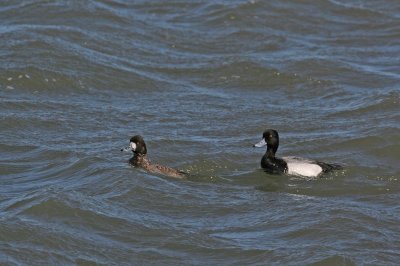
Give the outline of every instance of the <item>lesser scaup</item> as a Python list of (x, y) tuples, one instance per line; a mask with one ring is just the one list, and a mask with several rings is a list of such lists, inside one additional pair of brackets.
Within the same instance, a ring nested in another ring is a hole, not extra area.
[(281, 174), (283, 173), (291, 175), (297, 175), (307, 177), (316, 177), (324, 173), (331, 172), (329, 171), (342, 169), (342, 166), (335, 164), (330, 164), (322, 162), (306, 159), (295, 157), (283, 157), (281, 158), (275, 157), (279, 144), (279, 136), (277, 130), (269, 129), (265, 131), (264, 130), (262, 140), (258, 143), (253, 145), (253, 147), (260, 147), (267, 146), (267, 150), (261, 160), (261, 167), (265, 169), (268, 172), (274, 174)]
[(152, 173), (161, 174), (172, 177), (177, 178), (186, 178), (186, 174), (184, 172), (176, 170), (172, 168), (152, 163), (147, 157), (147, 150), (146, 145), (142, 136), (137, 135), (130, 138), (130, 147), (120, 150), (122, 151), (131, 150), (133, 153), (133, 157), (129, 161), (132, 165), (136, 167), (140, 167)]

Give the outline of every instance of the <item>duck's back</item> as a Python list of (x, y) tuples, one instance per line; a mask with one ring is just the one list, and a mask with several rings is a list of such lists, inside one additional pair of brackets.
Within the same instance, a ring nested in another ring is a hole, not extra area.
[(147, 170), (151, 172), (165, 175), (176, 178), (178, 178), (183, 179), (181, 178), (186, 178), (186, 174), (184, 172), (165, 166), (164, 166), (157, 164), (153, 164), (153, 163), (149, 165), (148, 166), (146, 170)]

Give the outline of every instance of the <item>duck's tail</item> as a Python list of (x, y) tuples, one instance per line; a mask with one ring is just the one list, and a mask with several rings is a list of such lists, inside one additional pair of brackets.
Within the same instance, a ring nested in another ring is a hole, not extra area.
[(338, 164), (325, 163), (321, 162), (317, 162), (317, 163), (322, 169), (323, 173), (327, 173), (335, 170), (342, 170), (343, 168), (343, 166)]

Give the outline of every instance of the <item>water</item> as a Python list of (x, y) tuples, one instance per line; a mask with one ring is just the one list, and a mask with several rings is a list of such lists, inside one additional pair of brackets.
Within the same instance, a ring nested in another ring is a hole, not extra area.
[[(297, 265), (397, 265), (400, 258), (400, 168), (399, 164), (400, 80), (400, 6), (397, 1), (387, 0), (376, 3), (361, 1), (136, 1), (3, 1), (0, 5), (0, 115), (0, 265), (249, 265), (284, 264)], [(252, 149), (266, 128), (278, 129), (281, 139), (278, 155), (294, 155), (346, 165), (345, 170), (314, 179), (268, 175), (259, 168), (263, 150)], [(152, 161), (190, 172), (191, 178), (185, 181), (154, 175), (131, 167), (126, 163), (130, 155), (119, 152), (133, 134), (143, 134)]]

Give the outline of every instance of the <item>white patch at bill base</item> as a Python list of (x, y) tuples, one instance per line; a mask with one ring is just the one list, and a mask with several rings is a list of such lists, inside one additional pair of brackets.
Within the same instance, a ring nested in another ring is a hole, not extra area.
[(136, 150), (136, 143), (132, 142), (130, 142), (130, 146), (133, 152), (134, 151)]

